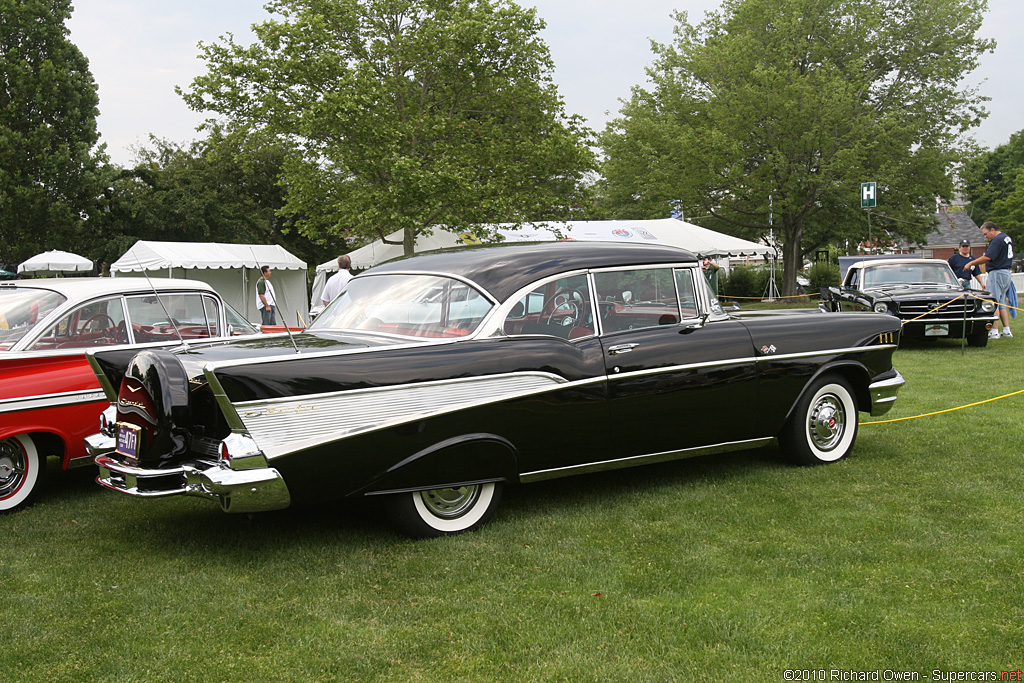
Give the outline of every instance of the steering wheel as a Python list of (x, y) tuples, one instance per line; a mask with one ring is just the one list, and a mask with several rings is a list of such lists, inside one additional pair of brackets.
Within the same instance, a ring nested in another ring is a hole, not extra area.
[(99, 313), (92, 316), (85, 321), (80, 327), (78, 333), (79, 335), (84, 334), (92, 322), (98, 319), (105, 319), (109, 324), (104, 326), (104, 328), (111, 328), (116, 326), (112, 318), (106, 314)]
[(572, 311), (561, 317), (560, 324), (564, 326), (576, 325), (582, 318), (581, 304), (585, 301), (583, 294), (577, 289), (564, 288), (555, 292), (545, 303), (542, 310), (547, 310), (551, 305), (551, 312), (548, 317), (546, 324), (550, 325), (558, 312)]

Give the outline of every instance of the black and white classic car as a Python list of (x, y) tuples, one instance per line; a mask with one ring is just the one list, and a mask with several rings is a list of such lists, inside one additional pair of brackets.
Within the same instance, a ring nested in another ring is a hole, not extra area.
[(95, 352), (90, 361), (113, 405), (101, 419), (101, 432), (86, 439), (105, 487), (139, 497), (191, 495), (217, 500), (228, 513), (283, 509), (294, 502), (365, 496), (382, 496), (392, 521), (412, 536), (438, 536), (474, 529), (491, 518), (504, 486), (774, 443), (800, 464), (839, 461), (854, 447), (859, 410), (879, 416), (891, 407), (904, 380), (891, 364), (900, 322), (889, 316), (809, 312), (732, 317), (718, 307), (692, 254), (672, 247), (591, 242), (557, 242), (490, 246), (428, 253), (384, 264), (362, 273), (303, 333), (133, 353)]
[(914, 340), (965, 339), (970, 346), (987, 346), (989, 330), (997, 319), (997, 302), (988, 291), (966, 291), (946, 261), (941, 260), (908, 258), (858, 261), (850, 266), (840, 287), (832, 287), (822, 291), (824, 309), (835, 311), (872, 311), (897, 317), (903, 325), (902, 335)]

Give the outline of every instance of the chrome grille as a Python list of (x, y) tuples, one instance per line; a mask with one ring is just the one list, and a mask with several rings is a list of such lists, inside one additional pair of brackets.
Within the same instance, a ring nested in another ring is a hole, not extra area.
[[(899, 311), (904, 314), (919, 315), (925, 314), (933, 311), (948, 300), (926, 300), (899, 302)], [(974, 299), (970, 299), (965, 297), (951, 302), (937, 311), (934, 315), (945, 316), (953, 316), (974, 313), (976, 309), (976, 303)]]

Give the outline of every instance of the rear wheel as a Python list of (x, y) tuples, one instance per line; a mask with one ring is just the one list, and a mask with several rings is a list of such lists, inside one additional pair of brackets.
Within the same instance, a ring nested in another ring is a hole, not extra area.
[(834, 462), (847, 456), (851, 451), (856, 438), (858, 413), (852, 390), (847, 380), (837, 375), (830, 374), (817, 378), (809, 387), (799, 402), (779, 437), (782, 448), (795, 462), (805, 465), (813, 465)]
[(32, 438), (27, 435), (18, 435), (0, 441), (0, 513), (11, 512), (27, 506), (32, 503), (42, 488), (45, 477), (46, 458), (40, 454)]
[(479, 528), (493, 516), (501, 497), (501, 482), (492, 482), (458, 487), (442, 488), (391, 495), (388, 502), (388, 513), (391, 520), (399, 529), (410, 536), (421, 538), (451, 535)]

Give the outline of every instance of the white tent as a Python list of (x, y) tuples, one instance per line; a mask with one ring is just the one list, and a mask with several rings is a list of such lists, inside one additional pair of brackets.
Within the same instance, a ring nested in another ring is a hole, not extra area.
[[(699, 256), (730, 256), (771, 255), (775, 250), (765, 245), (723, 234), (673, 218), (648, 220), (572, 221), (523, 224), (518, 230), (510, 224), (494, 224), (488, 231), (497, 236), (491, 241), (516, 242), (529, 242), (567, 239), (668, 244), (685, 249)], [(401, 244), (386, 244), (380, 239), (350, 253), (353, 270), (361, 270), (402, 255), (404, 250)], [(468, 234), (457, 234), (436, 227), (431, 236), (418, 238), (415, 245), (416, 252), (482, 243), (480, 239)], [(336, 259), (316, 267), (318, 272), (336, 270)], [(401, 242), (401, 230), (388, 236), (388, 241)]]
[(33, 272), (50, 274), (68, 272), (87, 272), (93, 270), (93, 262), (79, 255), (59, 250), (51, 250), (32, 257), (20, 264), (17, 269), (19, 273), (26, 272)]
[(278, 323), (303, 326), (309, 323), (308, 304), (306, 297), (306, 264), (279, 245), (256, 245), (209, 243), (138, 241), (110, 267), (111, 275), (170, 277), (203, 281), (214, 287), (229, 304), (253, 322), (259, 323), (260, 317), (257, 307), (256, 282), (260, 276), (260, 268), (265, 264), (272, 269), (271, 281), (277, 295), (279, 307)]

